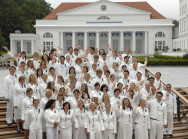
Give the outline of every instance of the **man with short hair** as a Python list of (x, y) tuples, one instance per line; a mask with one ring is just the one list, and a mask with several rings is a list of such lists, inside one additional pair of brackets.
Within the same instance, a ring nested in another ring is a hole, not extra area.
[(157, 139), (163, 139), (163, 131), (165, 127), (166, 129), (167, 125), (167, 113), (166, 104), (162, 101), (163, 93), (161, 92), (157, 92), (156, 97), (156, 99), (151, 100), (147, 102), (147, 103), (150, 108), (150, 112), (151, 126), (150, 135), (150, 139), (156, 139), (156, 135), (157, 137)]
[(5, 99), (7, 102), (7, 108), (6, 117), (6, 121), (8, 126), (12, 125), (13, 119), (13, 93), (15, 93), (15, 86), (18, 82), (17, 77), (15, 73), (16, 71), (16, 67), (14, 66), (10, 66), (9, 71), (9, 76), (8, 74), (5, 78)]

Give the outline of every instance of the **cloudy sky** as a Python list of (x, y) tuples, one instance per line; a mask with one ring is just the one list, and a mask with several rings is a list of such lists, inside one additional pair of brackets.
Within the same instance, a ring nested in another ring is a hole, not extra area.
[[(154, 8), (163, 15), (168, 18), (179, 19), (179, 0), (112, 0), (110, 1), (121, 2), (127, 2), (142, 1), (146, 1)], [(98, 0), (46, 0), (47, 2), (51, 4), (51, 6), (55, 9), (60, 3), (65, 2), (93, 2)]]

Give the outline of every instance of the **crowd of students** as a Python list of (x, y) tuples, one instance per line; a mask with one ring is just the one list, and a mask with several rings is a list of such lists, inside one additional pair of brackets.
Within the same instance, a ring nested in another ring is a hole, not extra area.
[(36, 139), (41, 139), (43, 138), (52, 139), (132, 139), (134, 134), (136, 139), (162, 139), (165, 135), (173, 136), (173, 118), (177, 111), (176, 96), (171, 90), (171, 85), (169, 84), (165, 88), (160, 80), (162, 74), (158, 71), (153, 78), (148, 72), (142, 74), (141, 69), (147, 65), (147, 56), (145, 59), (145, 63), (141, 64), (137, 59), (130, 54), (130, 49), (127, 49), (125, 54), (119, 54), (108, 45), (108, 52), (102, 49), (99, 50), (90, 46), (84, 52), (78, 44), (74, 50), (72, 47), (68, 48), (68, 52), (65, 56), (61, 47), (51, 49), (49, 54), (47, 50), (43, 53), (40, 48), (37, 48), (38, 52), (35, 52), (32, 59), (27, 59), (25, 50), (18, 54), (13, 55), (4, 45), (3, 47), (12, 58), (11, 65), (9, 69), (9, 74), (5, 78), (5, 98), (7, 102), (6, 122), (10, 127), (15, 120), (17, 127), (17, 132), (20, 133), (23, 129), (25, 138)]

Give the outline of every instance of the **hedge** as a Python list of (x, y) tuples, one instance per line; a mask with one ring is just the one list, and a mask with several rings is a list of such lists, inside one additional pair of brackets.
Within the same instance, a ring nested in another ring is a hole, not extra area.
[[(164, 59), (151, 59), (153, 60), (149, 60), (147, 66), (188, 66), (188, 60), (178, 60), (172, 59), (174, 60), (171, 59), (167, 60), (169, 59), (162, 60)], [(144, 60), (139, 61), (142, 63), (144, 63)]]
[(155, 55), (154, 53), (154, 58), (161, 59), (166, 59), (164, 60), (168, 59), (172, 59), (183, 60), (183, 57), (181, 56), (173, 56), (161, 55), (156, 53)]

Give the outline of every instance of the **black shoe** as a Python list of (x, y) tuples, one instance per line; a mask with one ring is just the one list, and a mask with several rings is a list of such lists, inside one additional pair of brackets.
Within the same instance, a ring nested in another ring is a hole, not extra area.
[(167, 137), (167, 134), (163, 134), (164, 137)]
[(8, 126), (11, 126), (13, 124), (11, 123), (7, 123)]
[(170, 137), (173, 137), (173, 134), (169, 134)]
[(17, 133), (20, 134), (21, 132), (21, 130), (19, 129), (17, 129)]

